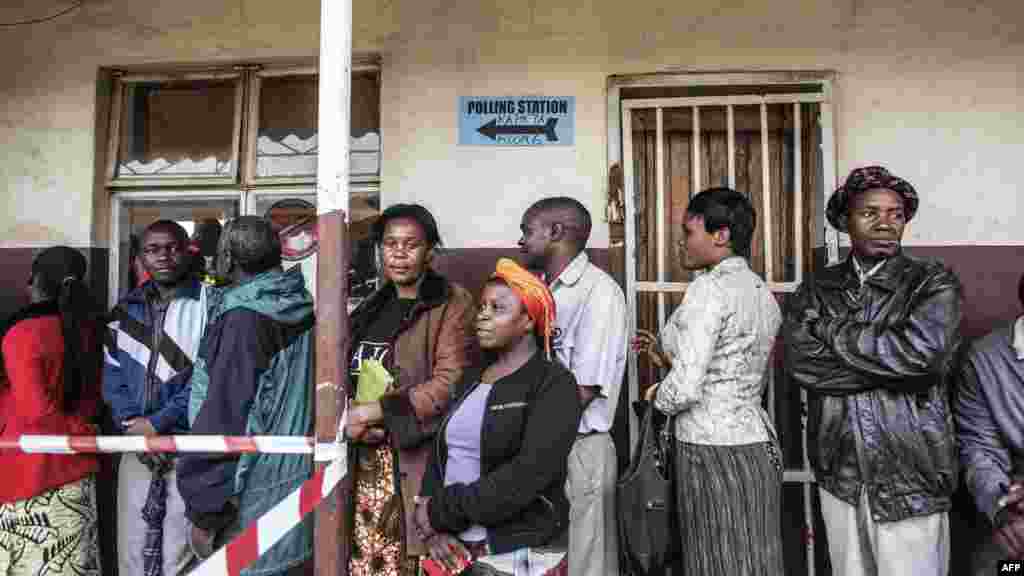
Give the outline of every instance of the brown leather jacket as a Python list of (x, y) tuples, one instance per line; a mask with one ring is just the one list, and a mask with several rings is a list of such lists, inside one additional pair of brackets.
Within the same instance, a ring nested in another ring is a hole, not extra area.
[(808, 279), (788, 301), (784, 334), (787, 369), (792, 380), (809, 391), (808, 451), (820, 487), (854, 506), (862, 489), (866, 490), (872, 513), (879, 521), (895, 521), (949, 510), (958, 477), (957, 449), (948, 395), (959, 339), (961, 284), (954, 274), (939, 263), (917, 260), (901, 254), (893, 257), (861, 286), (849, 259)]
[[(420, 287), (417, 302), (401, 324), (394, 341), (394, 369), (397, 373), (398, 390), (382, 397), (381, 403), (392, 448), (398, 452), (400, 490), (404, 505), (406, 549), (409, 556), (426, 554), (427, 550), (417, 537), (413, 522), (413, 498), (418, 494), (432, 443), (430, 439), (447, 412), (453, 388), (474, 358), (475, 341), (472, 328), (475, 318), (474, 299), (467, 290), (428, 269)], [(381, 309), (394, 302), (398, 295), (393, 285), (386, 284), (353, 311), (351, 323), (352, 342), (359, 341)], [(354, 382), (350, 382), (349, 389), (354, 394)]]

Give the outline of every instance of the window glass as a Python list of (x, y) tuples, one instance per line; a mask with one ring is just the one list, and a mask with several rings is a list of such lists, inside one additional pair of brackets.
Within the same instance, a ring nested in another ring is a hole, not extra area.
[(235, 172), (234, 136), (235, 132), (237, 79), (164, 82), (130, 82), (124, 83), (117, 164), (114, 177), (121, 180), (142, 179), (212, 177), (232, 177)]
[(233, 199), (219, 200), (123, 201), (120, 213), (120, 223), (118, 282), (118, 294), (123, 294), (145, 280), (145, 273), (136, 257), (139, 253), (143, 233), (147, 226), (158, 220), (172, 220), (182, 225), (199, 250), (192, 259), (191, 265), (197, 274), (212, 270), (215, 265), (216, 245), (220, 230), (225, 222), (239, 215), (238, 201)]
[[(315, 177), (317, 167), (318, 77), (310, 74), (298, 75), (271, 76), (260, 78), (259, 121), (256, 139), (255, 178), (276, 178)], [(351, 90), (351, 129), (350, 174), (351, 178), (376, 179), (380, 174), (379, 95), (377, 72), (353, 72)]]

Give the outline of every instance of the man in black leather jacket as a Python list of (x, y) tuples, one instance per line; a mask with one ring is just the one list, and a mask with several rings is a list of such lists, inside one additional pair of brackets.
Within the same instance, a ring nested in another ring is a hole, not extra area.
[(959, 342), (961, 288), (957, 277), (941, 264), (917, 260), (902, 254), (900, 243), (905, 224), (915, 215), (919, 200), (913, 186), (880, 167), (857, 168), (828, 201), (827, 218), (834, 227), (851, 235), (851, 257), (805, 281), (788, 302), (784, 330), (787, 369), (793, 381), (810, 391), (808, 445), (819, 488), (833, 569), (835, 575), (911, 574), (929, 576), (947, 576), (950, 543), (948, 512), (957, 482), (957, 451), (948, 399), (948, 379)]

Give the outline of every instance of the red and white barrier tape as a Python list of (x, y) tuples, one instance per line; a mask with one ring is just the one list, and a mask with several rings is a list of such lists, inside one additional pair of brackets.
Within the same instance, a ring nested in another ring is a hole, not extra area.
[(195, 569), (189, 576), (238, 576), (240, 571), (255, 561), (276, 543), (327, 497), (347, 472), (347, 452), (342, 450), (339, 457), (319, 472), (250, 525), (236, 538), (218, 550)]
[(15, 450), (29, 454), (122, 453), (160, 452), (175, 453), (250, 453), (313, 454), (315, 462), (331, 462), (245, 529), (239, 536), (218, 550), (191, 572), (189, 576), (239, 576), (240, 572), (267, 551), (323, 501), (347, 473), (347, 443), (341, 440), (344, 423), (344, 416), (339, 428), (339, 442), (316, 442), (315, 438), (294, 436), (261, 436), (247, 437), (208, 435), (155, 436), (80, 436), (22, 435), (15, 439), (0, 439), (0, 450)]
[(297, 436), (260, 436), (248, 437), (209, 435), (191, 435), (146, 437), (142, 436), (79, 436), (23, 435), (15, 439), (0, 439), (0, 450), (15, 450), (27, 453), (71, 454), (78, 453), (131, 453), (154, 452), (179, 453), (260, 453), (295, 454), (313, 454), (316, 461), (321, 462), (335, 460), (340, 457), (344, 445), (333, 442), (317, 443), (314, 438)]

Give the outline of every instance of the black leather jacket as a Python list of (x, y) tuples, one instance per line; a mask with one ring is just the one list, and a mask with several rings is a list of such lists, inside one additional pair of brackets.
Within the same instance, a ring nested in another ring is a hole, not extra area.
[(862, 489), (866, 490), (873, 517), (878, 521), (894, 521), (948, 510), (957, 484), (957, 448), (948, 396), (959, 339), (961, 287), (956, 275), (939, 263), (920, 261), (901, 254), (890, 258), (862, 287), (849, 259), (804, 282), (788, 303), (784, 331), (787, 370), (793, 381), (809, 390), (809, 455), (821, 488), (855, 506)]

